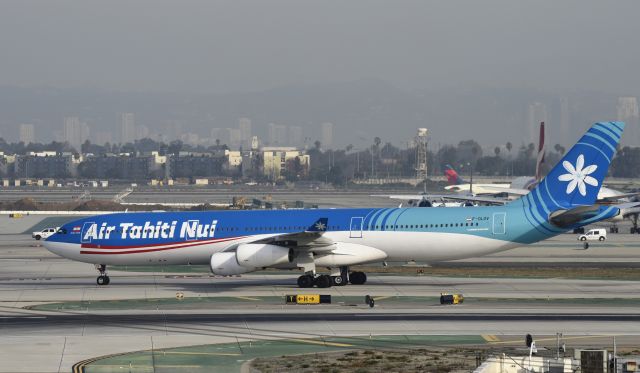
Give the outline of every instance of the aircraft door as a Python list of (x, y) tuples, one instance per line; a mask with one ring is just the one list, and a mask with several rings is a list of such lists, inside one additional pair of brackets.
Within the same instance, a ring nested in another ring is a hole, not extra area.
[(493, 227), (492, 231), (494, 235), (501, 235), (506, 233), (506, 214), (505, 212), (502, 212), (498, 213), (494, 213), (493, 216)]
[(353, 217), (351, 218), (350, 229), (350, 238), (362, 238), (363, 217)]

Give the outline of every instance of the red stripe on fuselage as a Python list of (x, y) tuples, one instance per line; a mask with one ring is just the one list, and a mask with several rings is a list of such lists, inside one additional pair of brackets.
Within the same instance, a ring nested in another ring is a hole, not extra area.
[[(179, 242), (160, 243), (156, 243), (136, 245), (107, 245), (87, 243), (82, 243), (80, 248), (105, 249), (115, 249), (113, 250), (122, 249), (126, 249), (143, 248), (164, 246), (181, 245), (187, 242), (206, 242), (204, 241), (177, 241)], [(214, 242), (220, 240), (229, 239), (227, 238), (214, 238), (205, 241), (210, 242)]]
[[(242, 236), (240, 237), (233, 237), (221, 239), (214, 240), (198, 241), (188, 243), (177, 246), (155, 248), (153, 249), (134, 250), (122, 251), (87, 251), (81, 250), (79, 254), (87, 254), (110, 255), (140, 253), (160, 251), (189, 247), (199, 246), (208, 244), (213, 243), (222, 242), (241, 239), (248, 236)], [(126, 247), (118, 247), (123, 249)], [(162, 245), (156, 245), (157, 246), (164, 246)], [(135, 246), (130, 248), (136, 248)]]

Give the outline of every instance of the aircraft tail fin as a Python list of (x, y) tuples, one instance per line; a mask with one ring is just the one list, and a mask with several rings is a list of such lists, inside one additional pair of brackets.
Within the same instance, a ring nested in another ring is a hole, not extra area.
[(447, 164), (444, 169), (444, 174), (447, 178), (447, 180), (449, 185), (455, 185), (466, 184), (466, 181), (462, 179), (456, 171), (451, 165)]
[(539, 132), (538, 149), (536, 167), (535, 179), (538, 183), (542, 177), (541, 172), (542, 174), (542, 167), (545, 161), (545, 154), (546, 150), (545, 145), (545, 126), (544, 122), (541, 122)]
[(596, 201), (598, 193), (620, 140), (625, 124), (621, 122), (600, 122), (593, 125), (587, 132), (565, 155), (536, 187), (528, 195), (523, 197), (528, 200), (528, 204), (536, 206), (544, 216), (548, 216), (550, 211), (593, 205)]

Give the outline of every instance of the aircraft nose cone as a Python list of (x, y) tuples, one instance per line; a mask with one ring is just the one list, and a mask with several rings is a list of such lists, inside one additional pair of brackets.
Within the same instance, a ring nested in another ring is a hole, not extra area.
[(68, 256), (64, 253), (68, 250), (64, 247), (68, 245), (63, 242), (53, 241), (49, 239), (51, 238), (47, 238), (43, 243), (43, 245), (46, 249), (52, 253), (62, 257), (66, 257)]

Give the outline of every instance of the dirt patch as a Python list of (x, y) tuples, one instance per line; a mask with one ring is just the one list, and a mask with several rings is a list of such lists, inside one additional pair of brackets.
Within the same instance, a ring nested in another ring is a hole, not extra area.
[(420, 348), (421, 349), (391, 350), (367, 350), (314, 354), (260, 358), (253, 360), (250, 365), (250, 373), (300, 372), (341, 373), (358, 373), (381, 372), (389, 373), (400, 372), (406, 373), (421, 372), (467, 373), (474, 370), (484, 359), (482, 350), (474, 349)]
[(217, 210), (222, 208), (206, 204), (191, 207), (187, 209), (170, 207), (159, 205), (140, 205), (130, 204), (124, 205), (108, 200), (82, 200), (56, 203), (52, 202), (40, 202), (32, 198), (24, 198), (16, 201), (6, 202), (0, 202), (0, 210), (9, 211), (126, 211), (152, 211), (156, 210), (169, 211), (176, 211), (187, 210), (194, 211)]

